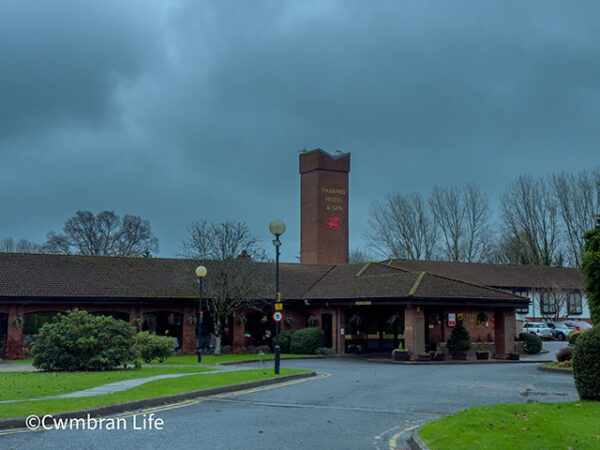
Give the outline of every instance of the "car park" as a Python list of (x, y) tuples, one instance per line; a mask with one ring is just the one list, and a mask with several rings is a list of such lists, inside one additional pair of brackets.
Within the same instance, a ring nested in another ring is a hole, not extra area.
[(550, 321), (545, 323), (548, 327), (552, 329), (553, 336), (552, 337), (557, 340), (562, 341), (567, 339), (570, 333), (574, 331), (570, 328), (563, 322), (556, 322)]
[(522, 330), (523, 333), (528, 333), (535, 334), (542, 338), (550, 339), (553, 337), (553, 333), (552, 329), (542, 322), (524, 322)]
[(572, 330), (576, 330), (579, 331), (579, 330), (592, 328), (592, 325), (587, 322), (583, 321), (577, 321), (569, 320), (560, 322), (564, 324)]

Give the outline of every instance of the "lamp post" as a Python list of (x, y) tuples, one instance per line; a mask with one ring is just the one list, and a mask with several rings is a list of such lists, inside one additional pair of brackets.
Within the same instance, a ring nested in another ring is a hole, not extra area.
[[(276, 251), (276, 294), (275, 309), (276, 311), (281, 309), (281, 298), (279, 282), (279, 259), (281, 242), (279, 238), (285, 231), (286, 227), (283, 221), (276, 219), (271, 222), (269, 226), (270, 231), (276, 238), (272, 241)], [(279, 341), (280, 321), (276, 321), (275, 348), (275, 360), (274, 373), (279, 375), (280, 361), (280, 350)]]
[(207, 269), (203, 266), (199, 266), (195, 269), (195, 273), (197, 277), (199, 286), (199, 314), (197, 324), (197, 362), (200, 363), (202, 362), (201, 348), (202, 330), (203, 313), (202, 308), (202, 295), (203, 279), (207, 273)]

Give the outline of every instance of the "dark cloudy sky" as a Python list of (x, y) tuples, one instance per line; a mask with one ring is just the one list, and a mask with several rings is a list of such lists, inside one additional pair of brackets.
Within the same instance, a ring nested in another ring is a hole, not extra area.
[(299, 252), (299, 192), (298, 153), (303, 147), (352, 152), (352, 171), (350, 176), (351, 246), (364, 245), (369, 205), (389, 191), (428, 193), (433, 186), (476, 182), (494, 199), (518, 173), (544, 174), (598, 165), (600, 134), (600, 3), (596, 1), (351, 1), (213, 1), (40, 1), (2, 0), (0, 10), (0, 236), (42, 242), (48, 230), (58, 230), (77, 209), (135, 214), (149, 219), (160, 242), (160, 256), (176, 256), (188, 225), (195, 220), (244, 220), (270, 248), (269, 221), (279, 216), (289, 226), (284, 238), (284, 260), (293, 261)]

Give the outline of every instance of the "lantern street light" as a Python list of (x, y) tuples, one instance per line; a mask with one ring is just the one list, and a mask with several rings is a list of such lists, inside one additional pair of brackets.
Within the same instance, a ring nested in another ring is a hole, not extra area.
[(199, 288), (199, 316), (198, 316), (196, 332), (197, 338), (197, 362), (200, 363), (202, 362), (201, 348), (202, 330), (203, 313), (202, 296), (203, 278), (207, 275), (207, 269), (203, 266), (199, 266), (195, 269), (195, 273), (198, 280)]
[[(272, 241), (276, 251), (276, 295), (275, 310), (282, 310), (279, 280), (279, 259), (281, 242), (279, 238), (285, 231), (286, 227), (283, 221), (276, 219), (270, 223), (269, 227), (270, 231), (276, 238)], [(275, 349), (275, 358), (274, 373), (279, 375), (280, 361), (280, 349), (279, 342), (280, 322), (276, 320)]]

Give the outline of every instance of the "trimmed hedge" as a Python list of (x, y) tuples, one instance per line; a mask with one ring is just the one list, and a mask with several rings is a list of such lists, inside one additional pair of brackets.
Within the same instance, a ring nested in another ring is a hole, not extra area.
[(119, 366), (126, 366), (130, 362), (137, 366), (138, 351), (134, 348), (135, 336), (135, 329), (126, 322), (109, 316), (97, 316), (76, 309), (62, 314), (58, 314), (52, 323), (47, 323), (41, 327), (32, 348), (33, 365), (43, 370), (56, 371), (97, 371), (114, 369)]
[[(292, 337), (296, 330), (288, 330), (280, 333), (279, 337), (280, 353), (290, 353), (290, 350)], [(273, 352), (274, 350), (275, 341), (273, 338)]]
[(572, 360), (572, 348), (570, 347), (566, 347), (561, 349), (556, 353), (556, 358), (558, 362), (561, 362), (568, 361)]
[(312, 327), (296, 330), (291, 337), (290, 351), (291, 353), (300, 354), (314, 354), (317, 349), (324, 346), (325, 337), (324, 332), (321, 328)]
[(573, 350), (573, 373), (576, 387), (580, 397), (583, 400), (600, 400), (600, 328), (595, 327), (584, 333), (581, 333)]
[(176, 338), (165, 336), (159, 336), (145, 331), (137, 334), (135, 346), (142, 358), (147, 364), (158, 358), (159, 363), (163, 363), (167, 358), (175, 354), (174, 348), (176, 344)]
[(538, 354), (542, 349), (543, 342), (541, 338), (535, 334), (531, 333), (520, 333), (519, 338), (524, 344), (524, 352), (531, 354)]
[(574, 346), (581, 335), (582, 334), (588, 331), (588, 329), (583, 329), (585, 330), (580, 330), (571, 332), (569, 335), (568, 339), (570, 344)]

